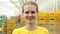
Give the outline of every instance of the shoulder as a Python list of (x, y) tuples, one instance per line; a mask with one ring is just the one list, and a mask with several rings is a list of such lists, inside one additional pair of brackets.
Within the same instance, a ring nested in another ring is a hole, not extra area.
[(13, 31), (20, 31), (24, 29), (26, 27), (20, 27), (22, 28), (18, 28)]
[(38, 29), (48, 32), (48, 29), (44, 27), (39, 27), (38, 25)]
[(12, 33), (13, 34), (19, 33), (25, 28), (23, 27), (15, 29), (14, 29)]
[(49, 34), (49, 32), (47, 28), (43, 27), (38, 27), (39, 31), (43, 32), (45, 34)]

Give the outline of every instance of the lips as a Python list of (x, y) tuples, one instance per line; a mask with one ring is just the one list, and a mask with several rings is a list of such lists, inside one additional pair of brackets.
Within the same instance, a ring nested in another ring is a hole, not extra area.
[(28, 20), (31, 21), (35, 18), (33, 17), (27, 17)]

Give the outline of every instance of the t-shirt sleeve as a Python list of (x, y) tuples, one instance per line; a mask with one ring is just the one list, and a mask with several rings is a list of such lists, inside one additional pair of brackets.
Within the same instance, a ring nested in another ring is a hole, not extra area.
[(45, 30), (45, 34), (49, 34), (49, 32), (46, 28)]
[(44, 33), (49, 34), (49, 32), (47, 31)]
[(49, 32), (47, 28), (42, 27), (42, 28), (44, 32), (44, 34), (49, 34)]
[(13, 30), (12, 34), (18, 34), (18, 32), (16, 28), (15, 30)]

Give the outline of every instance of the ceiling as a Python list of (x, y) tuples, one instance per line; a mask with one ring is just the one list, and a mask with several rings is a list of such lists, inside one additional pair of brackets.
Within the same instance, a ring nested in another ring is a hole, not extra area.
[(0, 15), (7, 15), (8, 17), (13, 16), (17, 16), (15, 15), (21, 14), (22, 9), (21, 11), (22, 7), (22, 6), (25, 2), (32, 1), (33, 1), (37, 3), (39, 7), (39, 11), (49, 12), (53, 12), (58, 9), (60, 10), (60, 3), (59, 5), (60, 1), (60, 0), (0, 0)]

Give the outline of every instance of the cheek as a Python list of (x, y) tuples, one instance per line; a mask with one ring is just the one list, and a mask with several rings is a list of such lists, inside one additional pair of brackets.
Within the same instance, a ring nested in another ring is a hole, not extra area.
[(34, 14), (34, 17), (37, 17), (37, 14)]
[(24, 13), (23, 15), (25, 19), (27, 16), (28, 15)]

